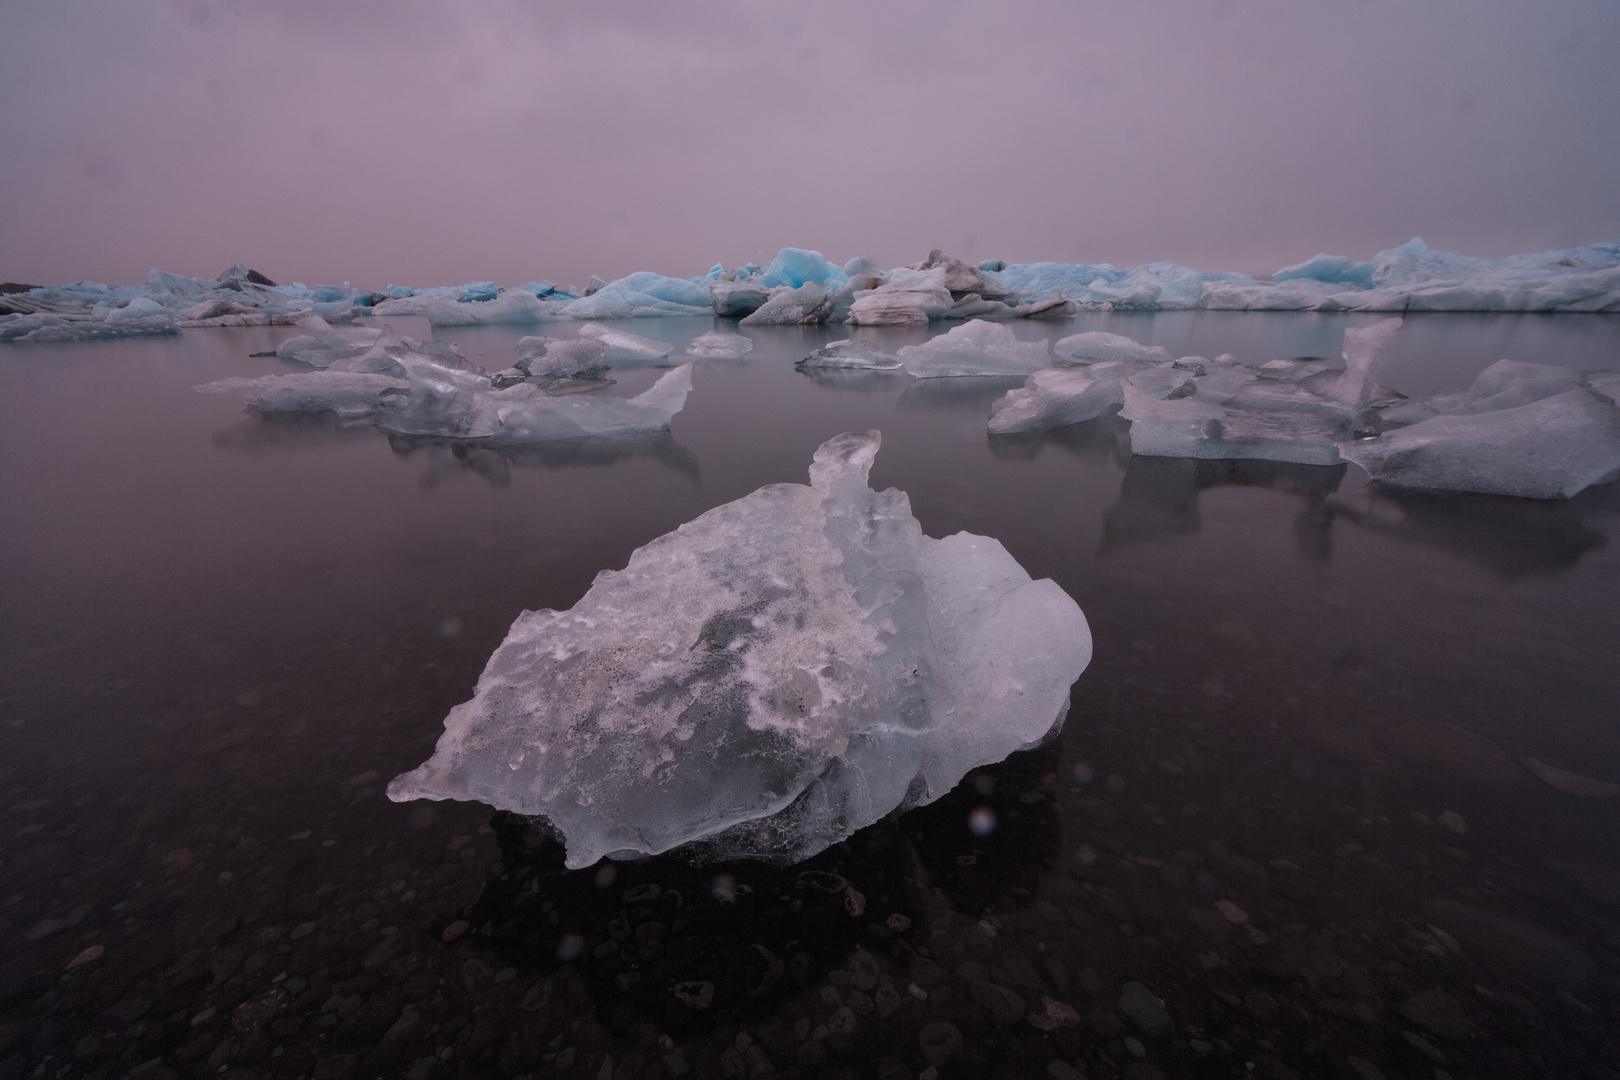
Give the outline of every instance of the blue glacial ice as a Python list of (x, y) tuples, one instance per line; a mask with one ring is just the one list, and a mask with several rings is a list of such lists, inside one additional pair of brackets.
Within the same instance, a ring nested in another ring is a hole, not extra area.
[(1053, 581), (1033, 581), (996, 540), (962, 533), (938, 541), (923, 535), (904, 492), (871, 490), (866, 479), (881, 439), (868, 431), (837, 436), (816, 451), (808, 484), (774, 484), (715, 508), (634, 552), (623, 571), (604, 570), (573, 609), (523, 612), (492, 656), (470, 700), (452, 710), (432, 758), (389, 784), (390, 799), (468, 799), (547, 819), (563, 836), (568, 867), (676, 850), (700, 859), (751, 858), (788, 864), (809, 857), (896, 810), (932, 802), (953, 788), (968, 771), (1049, 739), (1065, 720), (1072, 685), (1090, 661), (1092, 639), (1082, 611)]
[(826, 260), (820, 252), (788, 247), (783, 248), (759, 276), (758, 283), (768, 289), (783, 286), (795, 288), (811, 283), (821, 285), (835, 292), (850, 276)]
[(593, 293), (565, 304), (560, 311), (566, 318), (590, 320), (659, 316), (709, 315), (713, 311), (709, 285), (644, 271), (608, 283)]
[(1249, 280), (1213, 281), (1203, 287), (1199, 306), (1212, 309), (1401, 312), (1620, 312), (1620, 244), (1599, 244), (1581, 248), (1497, 258), (1479, 258), (1427, 247), (1420, 238), (1382, 252), (1367, 264), (1325, 254), (1277, 273), (1270, 282)]

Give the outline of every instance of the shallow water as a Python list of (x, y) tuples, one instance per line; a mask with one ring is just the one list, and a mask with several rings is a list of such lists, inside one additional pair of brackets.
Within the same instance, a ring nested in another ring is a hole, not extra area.
[[(568, 445), (506, 456), (478, 447), (392, 440), (368, 426), (262, 420), (193, 384), (287, 370), (263, 352), (293, 329), (194, 330), (177, 339), (8, 348), (0, 354), (0, 825), (0, 1077), (149, 1075), (392, 1076), (920, 1075), (938, 1057), (942, 1076), (1116, 1075), (1354, 1075), (1368, 1061), (1390, 1076), (1608, 1075), (1620, 1060), (1620, 800), (1557, 791), (1522, 764), (1527, 757), (1597, 780), (1619, 782), (1620, 491), (1612, 484), (1561, 504), (1379, 492), (1355, 468), (1131, 458), (1127, 425), (1111, 418), (1033, 438), (987, 441), (984, 418), (1007, 381), (800, 375), (791, 363), (845, 329), (760, 328), (745, 360), (703, 362), (669, 439), (630, 447)], [(973, 777), (948, 799), (832, 850), (816, 866), (843, 875), (866, 907), (790, 873), (745, 866), (694, 871), (662, 859), (564, 876), (551, 849), (483, 806), (394, 806), (380, 792), (388, 777), (421, 761), (519, 610), (572, 605), (598, 572), (700, 512), (771, 482), (801, 482), (815, 446), (836, 432), (873, 427), (885, 437), (871, 480), (906, 491), (926, 532), (995, 535), (1034, 577), (1054, 577), (1085, 609), (1097, 645), (1059, 742)], [(1408, 318), (1382, 382), (1413, 395), (1463, 385), (1497, 358), (1620, 368), (1620, 318), (1434, 316)], [(1334, 357), (1351, 316), (1191, 312), (1015, 327), (1021, 338), (1103, 328), (1197, 355)], [(489, 369), (507, 366), (522, 328), (439, 332)], [(1174, 1030), (1149, 1034), (1120, 1007), (1126, 982), (1162, 998)], [(717, 987), (706, 1010), (670, 1006), (669, 984), (697, 974)], [(654, 320), (630, 328), (685, 346), (710, 320)], [(621, 367), (609, 393), (636, 394), (660, 371)], [(705, 892), (722, 871), (753, 890), (726, 904)], [(925, 330), (861, 331), (882, 348), (923, 340)], [(978, 838), (967, 819), (984, 805), (999, 825)], [(623, 897), (644, 883), (667, 890), (653, 903)]]

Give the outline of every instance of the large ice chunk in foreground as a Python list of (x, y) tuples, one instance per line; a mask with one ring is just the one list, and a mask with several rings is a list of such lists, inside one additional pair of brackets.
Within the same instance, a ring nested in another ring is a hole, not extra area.
[(1047, 341), (1019, 342), (1010, 326), (981, 320), (971, 320), (920, 345), (902, 347), (897, 355), (909, 373), (918, 378), (987, 376), (1024, 376), (1053, 362)]
[(287, 338), (276, 349), (277, 357), (287, 362), (303, 364), (316, 369), (326, 369), (341, 361), (362, 355), (378, 342), (384, 332), (381, 328), (332, 327), (322, 316), (310, 315), (299, 320), (298, 325), (306, 334)]
[(489, 662), (471, 700), (452, 710), (433, 757), (389, 784), (390, 799), (472, 799), (547, 819), (563, 834), (570, 868), (683, 847), (697, 857), (801, 861), (895, 810), (934, 801), (971, 769), (1047, 739), (1066, 716), (1071, 685), (1089, 663), (1092, 642), (1085, 617), (1051, 580), (1032, 581), (996, 540), (962, 533), (938, 541), (924, 536), (902, 491), (872, 492), (866, 480), (881, 437), (876, 431), (835, 437), (816, 451), (808, 485), (774, 484), (710, 511), (634, 552), (625, 570), (602, 572), (574, 609), (521, 614)]
[(1620, 410), (1584, 389), (1579, 388), (1514, 407), (1473, 414), (1436, 416), (1375, 438), (1343, 443), (1338, 447), (1343, 456), (1363, 467), (1374, 480), (1397, 487), (1466, 492), (1481, 492), (1544, 499), (1567, 498), (1620, 472)]

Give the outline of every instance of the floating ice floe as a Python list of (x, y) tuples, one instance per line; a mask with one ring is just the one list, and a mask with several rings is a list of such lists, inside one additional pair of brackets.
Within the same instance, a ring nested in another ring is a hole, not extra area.
[(894, 811), (931, 802), (949, 791), (969, 770), (1050, 738), (1067, 714), (1071, 685), (1089, 663), (1092, 641), (1083, 613), (1054, 582), (1032, 580), (996, 540), (962, 533), (938, 541), (923, 535), (903, 492), (872, 492), (866, 481), (880, 435), (869, 432), (837, 436), (817, 450), (808, 485), (774, 484), (712, 510), (634, 552), (623, 571), (604, 571), (572, 610), (524, 612), (491, 658), (470, 700), (451, 711), (433, 757), (388, 785), (391, 799), (470, 799), (546, 820), (561, 833), (569, 867), (681, 849), (700, 859), (748, 858), (787, 863), (805, 859)]
[(195, 387), (199, 392), (236, 394), (249, 406), (263, 413), (331, 413), (343, 418), (369, 417), (392, 407), (403, 405), (411, 393), (410, 383), (406, 380), (380, 374), (320, 370), (299, 374), (265, 376), (253, 379), (229, 378)]
[(818, 324), (828, 321), (833, 299), (824, 285), (816, 282), (808, 282), (796, 287), (783, 287), (772, 292), (766, 302), (740, 321), (743, 326)]
[(415, 342), (385, 329), (373, 346), (359, 355), (336, 361), (330, 369), (252, 379), (232, 378), (196, 387), (200, 392), (237, 394), (252, 408), (265, 413), (330, 413), (346, 418), (370, 417), (379, 428), (392, 434), (450, 439), (480, 439), (501, 447), (581, 438), (612, 439), (666, 433), (692, 386), (690, 363), (666, 374), (653, 387), (632, 399), (574, 392), (609, 385), (589, 380), (601, 370), (603, 343), (591, 337), (569, 339), (525, 338), (519, 343), (519, 360), (512, 379), (500, 379), (463, 359), (447, 346)]
[(280, 344), (275, 352), (282, 361), (301, 364), (318, 369), (327, 369), (340, 361), (359, 356), (375, 345), (383, 334), (383, 329), (370, 327), (333, 327), (321, 316), (311, 315), (300, 319), (297, 325), (308, 333), (287, 339)]
[(579, 336), (599, 340), (605, 348), (608, 361), (646, 361), (664, 359), (674, 350), (674, 344), (640, 336), (627, 331), (604, 326), (598, 323), (590, 323), (579, 328)]
[(897, 356), (909, 374), (919, 378), (1027, 375), (1036, 370), (1051, 365), (1053, 359), (1047, 341), (1021, 342), (1007, 325), (974, 319), (920, 345), (902, 347)]
[(1057, 341), (1052, 348), (1056, 356), (1078, 363), (1087, 364), (1115, 361), (1169, 362), (1174, 359), (1162, 346), (1151, 346), (1139, 343), (1130, 337), (1101, 331), (1090, 331), (1067, 336)]
[(752, 339), (742, 335), (722, 330), (708, 331), (695, 339), (685, 352), (689, 355), (709, 359), (739, 359), (752, 351), (754, 344)]
[(840, 340), (814, 351), (806, 357), (796, 362), (795, 367), (801, 370), (858, 370), (899, 371), (903, 366), (896, 356), (881, 351), (863, 342), (855, 340)]
[(1127, 377), (1123, 383), (1124, 404), (1120, 415), (1131, 421), (1132, 453), (1154, 456), (1204, 458), (1257, 458), (1327, 466), (1341, 461), (1339, 444), (1353, 436), (1370, 405), (1376, 372), (1386, 360), (1401, 319), (1391, 319), (1345, 332), (1344, 369), (1294, 378), (1272, 378), (1229, 359), (1184, 358), (1171, 365), (1158, 365)]
[(1055, 367), (1036, 371), (1022, 387), (1011, 391), (993, 404), (987, 431), (993, 435), (1012, 434), (1065, 426), (1091, 420), (1124, 401), (1123, 379), (1143, 369), (1142, 361), (1106, 361), (1089, 365)]
[(1519, 405), (1476, 412), (1441, 414), (1373, 438), (1340, 443), (1342, 456), (1362, 466), (1374, 480), (1395, 487), (1445, 491), (1488, 493), (1543, 499), (1569, 498), (1588, 486), (1620, 476), (1620, 408), (1584, 388), (1577, 387)]
[(100, 306), (90, 315), (67, 315), (41, 312), (0, 316), (0, 340), (24, 343), (53, 343), (176, 334), (180, 328), (174, 315), (152, 301), (138, 298), (123, 308)]

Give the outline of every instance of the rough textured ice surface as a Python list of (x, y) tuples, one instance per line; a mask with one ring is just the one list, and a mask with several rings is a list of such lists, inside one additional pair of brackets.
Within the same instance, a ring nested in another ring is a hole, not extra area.
[(564, 339), (559, 339), (541, 336), (526, 336), (517, 343), (517, 368), (526, 375), (553, 378), (598, 376), (607, 366), (607, 347), (602, 341), (588, 336)]
[(1142, 345), (1130, 337), (1101, 331), (1092, 331), (1071, 335), (1058, 340), (1052, 348), (1058, 357), (1085, 364), (1111, 361), (1132, 360), (1156, 362), (1167, 362), (1175, 359), (1161, 346)]
[(433, 757), (389, 784), (390, 799), (472, 799), (549, 820), (564, 837), (569, 867), (684, 848), (698, 858), (805, 859), (893, 811), (939, 799), (971, 769), (1047, 739), (1066, 715), (1071, 685), (1090, 661), (1090, 631), (1077, 605), (1051, 580), (1032, 581), (997, 541), (962, 533), (939, 541), (923, 536), (903, 492), (872, 492), (866, 480), (880, 437), (871, 432), (837, 436), (816, 451), (810, 485), (774, 484), (708, 512), (636, 551), (622, 571), (604, 571), (572, 610), (524, 612), (491, 658), (470, 701), (452, 709)]
[(823, 369), (896, 371), (903, 367), (897, 356), (881, 351), (863, 342), (852, 340), (839, 340), (815, 351), (794, 365), (801, 370)]
[(1510, 408), (1467, 414), (1439, 415), (1374, 438), (1340, 444), (1341, 454), (1363, 467), (1374, 480), (1396, 487), (1446, 491), (1490, 493), (1542, 499), (1567, 499), (1592, 484), (1612, 478), (1620, 469), (1620, 409), (1586, 390), (1577, 388)]
[(825, 286), (816, 282), (809, 282), (796, 287), (784, 287), (775, 291), (763, 305), (740, 321), (742, 326), (816, 324), (826, 321), (832, 305), (832, 299)]
[(919, 378), (1026, 375), (1053, 362), (1047, 341), (1020, 342), (1008, 326), (974, 319), (920, 345), (902, 347), (897, 355), (909, 374)]
[(408, 381), (380, 374), (330, 371), (313, 371), (300, 374), (266, 376), (254, 379), (229, 378), (195, 387), (199, 392), (236, 394), (250, 407), (266, 413), (331, 413), (348, 418), (367, 417), (404, 403), (411, 392)]
[(1011, 434), (1064, 426), (1094, 419), (1113, 406), (1124, 404), (1123, 379), (1143, 367), (1139, 362), (1110, 361), (1075, 367), (1055, 367), (1036, 371), (1022, 387), (1011, 391), (993, 404), (988, 429), (990, 434)]
[(946, 284), (947, 270), (941, 267), (922, 271), (900, 268), (891, 271), (882, 285), (872, 289), (865, 289), (854, 295), (847, 318), (848, 323), (859, 325), (918, 325), (943, 317), (955, 302)]
[(1256, 458), (1320, 465), (1338, 464), (1341, 443), (1353, 436), (1370, 403), (1376, 373), (1386, 360), (1402, 320), (1389, 318), (1366, 327), (1346, 329), (1344, 348), (1345, 368), (1297, 378), (1292, 371), (1275, 378), (1225, 358), (1209, 361), (1194, 357), (1150, 367), (1129, 376), (1122, 383), (1124, 402), (1120, 415), (1131, 421), (1132, 453), (1150, 456), (1218, 459)]
[(608, 361), (646, 361), (666, 358), (674, 348), (674, 344), (637, 335), (624, 330), (606, 327), (597, 323), (591, 323), (580, 328), (578, 332), (581, 337), (593, 338), (601, 342), (605, 348)]
[(685, 352), (689, 355), (709, 359), (739, 359), (751, 352), (754, 346), (754, 341), (746, 336), (722, 330), (708, 331), (695, 339)]
[(733, 281), (715, 281), (708, 285), (714, 314), (724, 317), (742, 317), (751, 314), (765, 304), (771, 295), (771, 291), (757, 284)]

